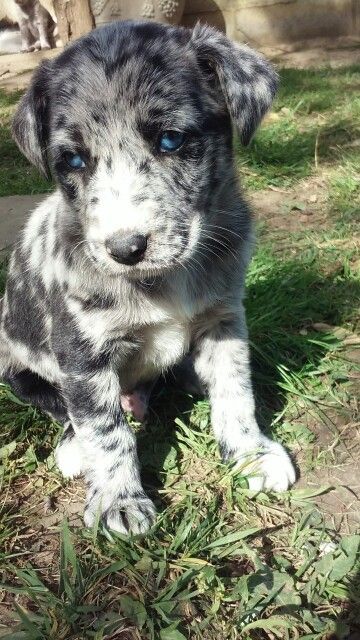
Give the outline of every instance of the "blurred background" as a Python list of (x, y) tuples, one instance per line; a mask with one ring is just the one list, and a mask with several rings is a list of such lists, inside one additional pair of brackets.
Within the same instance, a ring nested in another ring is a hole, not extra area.
[[(42, 57), (51, 57), (55, 52), (50, 49), (63, 46), (96, 26), (102, 25), (114, 20), (137, 19), (153, 20), (171, 24), (179, 24), (191, 27), (198, 21), (210, 24), (225, 32), (232, 39), (249, 44), (283, 66), (301, 67), (326, 64), (333, 66), (360, 61), (360, 0), (42, 0), (0, 0), (0, 55), (21, 52), (35, 52), (35, 56), (25, 56), (25, 59), (2, 58), (0, 62), (0, 78), (3, 87), (20, 88), (26, 86), (30, 72)], [(44, 28), (48, 36), (44, 43), (30, 33), (30, 41), (26, 43), (20, 32), (19, 25), (26, 29), (35, 21), (34, 12), (37, 6), (41, 8), (43, 23), (48, 21)]]

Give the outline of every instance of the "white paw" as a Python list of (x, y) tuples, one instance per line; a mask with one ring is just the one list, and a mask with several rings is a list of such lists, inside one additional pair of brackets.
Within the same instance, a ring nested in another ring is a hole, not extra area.
[[(109, 529), (125, 535), (132, 534), (141, 534), (146, 532), (153, 524), (156, 516), (156, 510), (151, 500), (144, 494), (140, 494), (135, 496), (127, 498), (118, 498), (113, 505), (103, 512), (101, 518), (105, 526)], [(95, 522), (99, 505), (98, 500), (91, 499), (87, 504), (84, 515), (84, 522), (87, 527), (91, 527)]]
[(281, 492), (286, 491), (296, 481), (296, 475), (294, 467), (289, 456), (285, 450), (280, 444), (269, 439), (265, 436), (261, 436), (259, 443), (251, 448), (246, 446), (246, 453), (242, 447), (241, 453), (235, 454), (237, 462), (237, 468), (241, 468), (242, 473), (247, 476), (249, 489), (256, 491), (263, 490)]
[(71, 426), (65, 430), (64, 433), (55, 451), (55, 459), (58, 467), (64, 477), (71, 478), (81, 475), (84, 470), (84, 453), (82, 448), (79, 443), (78, 439), (74, 433)]

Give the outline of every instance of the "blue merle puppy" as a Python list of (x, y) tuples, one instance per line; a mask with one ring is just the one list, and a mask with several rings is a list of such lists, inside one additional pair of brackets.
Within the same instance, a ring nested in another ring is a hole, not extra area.
[(295, 480), (294, 468), (285, 450), (260, 432), (255, 417), (243, 299), (244, 279), (252, 242), (250, 214), (240, 192), (233, 160), (232, 125), (236, 126), (243, 144), (247, 144), (273, 99), (278, 81), (273, 68), (260, 56), (245, 46), (236, 45), (211, 27), (197, 25), (193, 30), (150, 23), (120, 22), (95, 30), (70, 46), (55, 59), (41, 64), (14, 117), (13, 134), (21, 150), (44, 174), (54, 176), (58, 188), (30, 216), (12, 256), (1, 314), (0, 373), (19, 396), (64, 424), (64, 433), (55, 453), (58, 465), (65, 477), (85, 474), (88, 488), (84, 519), (90, 527), (100, 509), (105, 525), (121, 533), (146, 531), (155, 519), (155, 508), (141, 485), (135, 438), (123, 412), (130, 409), (140, 419), (146, 410), (149, 393), (159, 375), (185, 360), (190, 362), (211, 402), (213, 428), (223, 456), (247, 467), (251, 489), (286, 490)]

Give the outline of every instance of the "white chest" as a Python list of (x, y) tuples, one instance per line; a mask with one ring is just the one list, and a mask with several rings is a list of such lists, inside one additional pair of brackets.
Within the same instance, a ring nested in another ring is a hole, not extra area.
[(177, 305), (172, 305), (167, 302), (147, 310), (143, 316), (144, 322), (131, 331), (138, 346), (136, 353), (129, 354), (125, 369), (125, 375), (131, 386), (139, 380), (143, 380), (155, 378), (181, 360), (184, 355), (188, 352), (191, 338), (191, 318), (188, 309), (183, 309)]
[(139, 381), (155, 378), (179, 361), (188, 352), (191, 338), (191, 332), (192, 320), (197, 310), (179, 290), (175, 294), (167, 296), (162, 299), (141, 297), (128, 298), (126, 305), (122, 303), (110, 309), (93, 311), (85, 316), (76, 308), (77, 302), (72, 302), (72, 312), (76, 314), (80, 325), (85, 334), (89, 336), (92, 343), (100, 347), (100, 343), (114, 338), (119, 340), (119, 373), (124, 387), (131, 388)]
[(147, 327), (142, 333), (142, 339), (143, 341), (141, 358), (145, 368), (149, 367), (153, 367), (160, 371), (164, 370), (179, 361), (184, 354), (188, 351), (190, 340), (190, 329), (188, 323), (171, 320), (162, 324), (151, 327)]

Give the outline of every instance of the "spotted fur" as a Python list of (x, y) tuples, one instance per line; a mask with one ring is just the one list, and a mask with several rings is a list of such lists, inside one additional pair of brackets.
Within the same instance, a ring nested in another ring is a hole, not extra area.
[[(186, 360), (192, 386), (197, 374), (211, 401), (213, 428), (225, 459), (232, 458), (254, 474), (249, 480), (251, 487), (284, 490), (295, 480), (292, 465), (284, 449), (261, 434), (255, 419), (245, 318), (242, 302), (245, 271), (251, 253), (252, 235), (249, 210), (241, 194), (233, 161), (232, 124), (236, 125), (243, 142), (247, 143), (273, 99), (277, 82), (275, 71), (263, 58), (246, 47), (237, 45), (212, 28), (199, 26), (192, 30), (147, 23), (119, 23), (98, 29), (69, 46), (60, 56), (40, 66), (16, 113), (13, 126), (14, 137), (25, 155), (45, 174), (54, 176), (58, 189), (31, 214), (11, 259), (1, 321), (0, 370), (18, 394), (63, 422), (66, 428), (56, 454), (59, 466), (68, 477), (84, 472), (89, 486), (84, 521), (91, 526), (100, 507), (106, 525), (122, 532), (144, 532), (154, 520), (155, 508), (142, 489), (134, 435), (126, 421), (122, 404), (140, 413), (158, 375)], [(131, 234), (144, 234), (148, 244), (142, 259), (132, 265), (118, 264), (105, 249), (109, 238), (123, 238)], [(159, 152), (158, 137), (166, 130), (185, 132), (185, 143), (174, 153)], [(66, 159), (68, 153), (79, 154), (87, 161), (84, 169), (72, 170)]]

